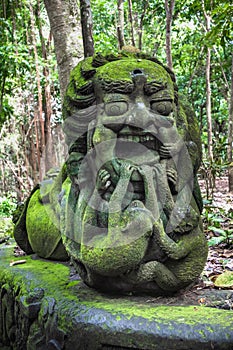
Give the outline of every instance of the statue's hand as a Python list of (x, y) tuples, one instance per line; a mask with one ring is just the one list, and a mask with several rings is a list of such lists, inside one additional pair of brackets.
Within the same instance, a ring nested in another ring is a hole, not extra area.
[(97, 178), (96, 187), (99, 190), (107, 190), (111, 184), (110, 175), (110, 174), (107, 170), (103, 169), (101, 169), (98, 174)]
[(180, 150), (182, 146), (183, 143), (180, 141), (179, 141), (175, 143), (164, 143), (163, 146), (161, 146), (159, 150), (159, 155), (160, 153), (161, 158), (171, 158), (177, 154)]
[(124, 162), (121, 164), (120, 173), (120, 178), (122, 178), (129, 179), (131, 176), (133, 171), (136, 170), (136, 167), (133, 165), (129, 163)]
[(173, 168), (171, 167), (166, 170), (168, 181), (174, 185), (175, 186), (177, 182), (177, 171)]

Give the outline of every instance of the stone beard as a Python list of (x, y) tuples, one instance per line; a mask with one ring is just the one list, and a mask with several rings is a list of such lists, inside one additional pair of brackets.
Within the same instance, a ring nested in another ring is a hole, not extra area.
[[(87, 285), (103, 291), (117, 293), (147, 293), (157, 295), (168, 295), (188, 286), (195, 281), (202, 271), (207, 257), (207, 246), (200, 217), (202, 202), (196, 176), (201, 158), (201, 146), (197, 123), (193, 112), (179, 100), (174, 75), (157, 60), (138, 54), (132, 57), (124, 56), (108, 57), (98, 56), (84, 60), (73, 70), (64, 102), (64, 130), (69, 148), (69, 154), (59, 187), (56, 180), (49, 190), (49, 198), (48, 202), (59, 222), (59, 233), (62, 238), (59, 244), (66, 249), (81, 277)], [(27, 235), (31, 248), (35, 251), (30, 233), (32, 222), (28, 219)], [(30, 202), (34, 199), (33, 194), (25, 211), (26, 216), (30, 216)], [(55, 204), (57, 196), (60, 202)]]

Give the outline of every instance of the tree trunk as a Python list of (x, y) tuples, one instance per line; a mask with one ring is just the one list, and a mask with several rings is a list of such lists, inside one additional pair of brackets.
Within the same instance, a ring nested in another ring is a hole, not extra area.
[(49, 69), (47, 62), (47, 49), (49, 52), (50, 46), (50, 40), (48, 40), (47, 48), (46, 49), (45, 39), (43, 34), (40, 16), (40, 0), (38, 0), (37, 3), (37, 12), (36, 10), (37, 22), (41, 45), (42, 52), (42, 56), (44, 60), (43, 74), (45, 79), (45, 83), (43, 89), (43, 97), (44, 102), (43, 106), (44, 112), (44, 122), (45, 144), (45, 148), (42, 157), (44, 159), (45, 167), (45, 172), (56, 165), (55, 161), (52, 141), (51, 118), (52, 114), (51, 97), (51, 93), (49, 77), (50, 74)]
[(93, 34), (92, 32), (93, 28), (92, 13), (91, 9), (90, 0), (80, 0), (81, 19), (82, 31), (83, 42), (84, 50), (84, 56), (86, 57), (93, 56), (94, 54), (94, 47)]
[(50, 23), (50, 25), (54, 40), (55, 50), (58, 67), (61, 94), (62, 100), (66, 90), (67, 85), (69, 81), (70, 72), (77, 64), (83, 55), (83, 48), (81, 30), (79, 9), (78, 8), (77, 1), (67, 0), (44, 0)]
[(167, 64), (170, 69), (173, 69), (172, 55), (171, 48), (171, 29), (173, 17), (174, 8), (175, 4), (175, 0), (165, 0), (166, 19), (166, 50)]
[(212, 125), (211, 106), (211, 90), (210, 77), (211, 57), (211, 52), (210, 48), (207, 48), (206, 67), (206, 111), (208, 130), (208, 153), (209, 159), (212, 164), (213, 160), (213, 149), (212, 130)]
[(132, 0), (128, 0), (129, 17), (130, 26), (131, 38), (132, 47), (133, 45), (135, 48), (135, 41), (134, 32), (133, 17), (132, 4)]
[(232, 147), (233, 141), (233, 51), (232, 53), (232, 57), (231, 76), (231, 82), (230, 101), (229, 113), (228, 132), (228, 157), (229, 167), (228, 172), (229, 190), (231, 192), (233, 192), (233, 157), (232, 155), (233, 151)]
[[(211, 64), (211, 50), (208, 46), (207, 48), (206, 65), (206, 114), (207, 118), (208, 134), (208, 156), (211, 164), (212, 162), (213, 164), (213, 149), (212, 130), (212, 126), (211, 105), (211, 86), (210, 82), (211, 78), (210, 76)], [(208, 33), (210, 30), (211, 18), (208, 14), (205, 9), (204, 2), (202, 2), (203, 11), (206, 21), (206, 32)]]
[(143, 30), (144, 18), (149, 5), (148, 0), (146, 0), (145, 2), (144, 0), (144, 5), (142, 14), (141, 14), (139, 26), (138, 31), (138, 46), (139, 50), (142, 50), (142, 38)]
[(43, 115), (42, 96), (42, 92), (40, 74), (39, 61), (38, 57), (36, 41), (35, 34), (35, 27), (34, 14), (31, 2), (29, 2), (30, 15), (31, 27), (31, 34), (34, 54), (35, 62), (36, 73), (37, 87), (37, 93), (38, 99), (37, 106), (37, 110), (35, 114), (36, 123), (35, 124), (37, 134), (38, 150), (38, 161), (40, 164), (39, 168), (40, 174), (40, 179), (41, 181), (45, 174), (45, 164), (39, 160), (41, 156), (44, 153), (45, 149), (45, 143), (44, 124)]
[(117, 31), (118, 39), (119, 49), (121, 50), (124, 45), (125, 45), (124, 32), (124, 0), (118, 0), (117, 2), (118, 12), (118, 16)]

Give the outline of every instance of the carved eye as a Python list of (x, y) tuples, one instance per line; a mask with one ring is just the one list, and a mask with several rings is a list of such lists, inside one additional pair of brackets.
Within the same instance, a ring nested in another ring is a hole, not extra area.
[(80, 153), (74, 152), (72, 152), (69, 157), (67, 161), (67, 169), (69, 174), (72, 175), (77, 175), (79, 171), (83, 157)]
[(68, 173), (71, 175), (77, 175), (79, 170), (80, 164), (81, 163), (75, 160), (73, 160), (69, 162), (68, 160), (67, 167)]
[(80, 162), (75, 160), (72, 161), (68, 163), (68, 164), (70, 168), (74, 168), (78, 167)]
[(117, 102), (111, 102), (106, 104), (105, 107), (105, 111), (108, 116), (118, 116), (123, 114), (127, 112), (128, 108), (128, 106), (127, 102), (121, 101)]
[(152, 101), (151, 103), (151, 107), (152, 111), (153, 111), (159, 114), (164, 116), (168, 116), (173, 110), (172, 103), (171, 101)]

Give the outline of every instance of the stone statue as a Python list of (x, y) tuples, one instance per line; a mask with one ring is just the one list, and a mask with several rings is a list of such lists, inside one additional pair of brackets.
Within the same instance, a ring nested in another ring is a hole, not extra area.
[(19, 245), (28, 253), (36, 252), (40, 256), (46, 258), (64, 260), (69, 256), (84, 282), (89, 286), (103, 291), (117, 293), (146, 293), (156, 295), (169, 295), (192, 284), (202, 272), (207, 256), (207, 245), (203, 231), (200, 215), (202, 208), (202, 201), (196, 176), (201, 160), (201, 144), (198, 125), (194, 113), (178, 94), (174, 74), (157, 60), (141, 53), (130, 54), (122, 52), (118, 55), (88, 57), (72, 71), (63, 106), (64, 130), (69, 151), (68, 158), (55, 180), (46, 180), (36, 187), (27, 201), (20, 217), (15, 226), (15, 238)]

